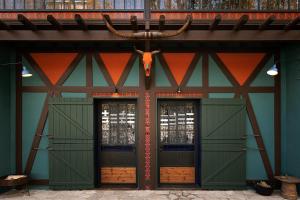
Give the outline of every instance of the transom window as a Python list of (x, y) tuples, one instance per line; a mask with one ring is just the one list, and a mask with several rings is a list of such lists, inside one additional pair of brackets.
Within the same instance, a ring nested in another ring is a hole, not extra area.
[(160, 128), (160, 140), (161, 144), (194, 144), (195, 130), (195, 117), (196, 117), (194, 104), (185, 102), (178, 101), (176, 102), (164, 102), (160, 103), (160, 114), (159, 118)]
[(136, 117), (136, 104), (131, 102), (110, 102), (108, 103), (103, 103), (101, 107), (101, 115), (102, 139), (102, 145), (131, 145), (135, 143)]

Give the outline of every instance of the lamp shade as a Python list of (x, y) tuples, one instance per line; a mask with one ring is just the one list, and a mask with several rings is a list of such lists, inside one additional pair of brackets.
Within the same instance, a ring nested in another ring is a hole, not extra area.
[(28, 69), (24, 66), (23, 65), (22, 73), (22, 77), (31, 77), (32, 75)]
[(276, 64), (274, 64), (267, 72), (268, 75), (273, 76), (278, 75), (278, 70), (276, 66)]

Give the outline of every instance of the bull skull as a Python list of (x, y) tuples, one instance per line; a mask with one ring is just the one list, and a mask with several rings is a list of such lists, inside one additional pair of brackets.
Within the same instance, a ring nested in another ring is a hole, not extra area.
[(141, 55), (142, 55), (144, 68), (146, 77), (150, 77), (151, 70), (152, 66), (152, 55), (156, 54), (160, 52), (160, 50), (156, 50), (151, 52), (146, 52), (139, 50), (138, 51), (135, 47), (135, 51)]

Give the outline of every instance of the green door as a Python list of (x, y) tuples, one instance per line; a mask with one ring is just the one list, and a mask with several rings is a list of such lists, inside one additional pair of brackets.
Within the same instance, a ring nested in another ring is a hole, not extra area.
[(243, 101), (239, 99), (202, 99), (201, 118), (201, 157), (201, 184), (203, 189), (237, 189), (246, 187), (245, 174), (245, 155), (246, 151), (245, 148), (246, 143), (245, 136), (245, 118), (246, 114), (245, 105)]
[(93, 127), (93, 99), (83, 99), (55, 98), (51, 98), (49, 101), (49, 184), (51, 189), (85, 189), (94, 188), (94, 178), (95, 174), (94, 169), (94, 150)]

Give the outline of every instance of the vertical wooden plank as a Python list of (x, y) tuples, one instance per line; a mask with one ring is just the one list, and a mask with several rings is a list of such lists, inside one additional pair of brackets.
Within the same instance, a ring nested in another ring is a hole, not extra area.
[(274, 59), (274, 63), (277, 63), (277, 67), (279, 72), (277, 76), (275, 76), (275, 92), (274, 99), (275, 97), (274, 104), (274, 114), (275, 112), (274, 119), (274, 125), (275, 135), (274, 139), (275, 145), (274, 144), (275, 152), (275, 175), (279, 176), (281, 173), (281, 83), (281, 74), (280, 55), (280, 51), (278, 52), (276, 52)]
[[(17, 64), (16, 67), (16, 75), (15, 73), (16, 81), (15, 79), (16, 83), (16, 170), (17, 174), (22, 174), (22, 128), (22, 76), (21, 78), (22, 70), (22, 66), (21, 64)], [(20, 62), (21, 62), (21, 56), (19, 55), (17, 55), (17, 61)]]

